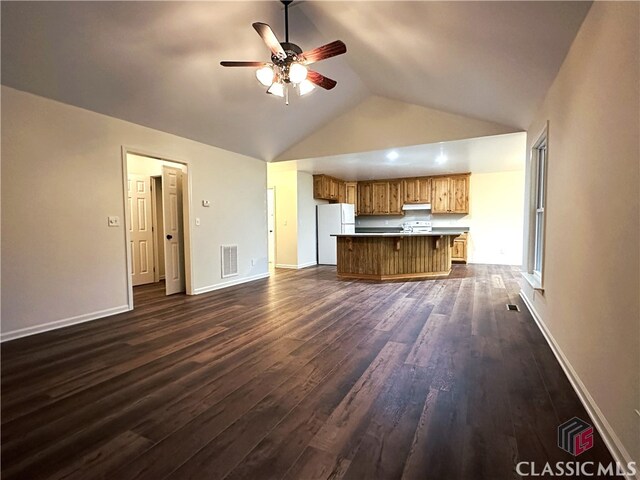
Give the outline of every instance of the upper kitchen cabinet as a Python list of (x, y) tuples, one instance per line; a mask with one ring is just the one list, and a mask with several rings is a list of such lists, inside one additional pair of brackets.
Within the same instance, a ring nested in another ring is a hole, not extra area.
[(431, 202), (433, 214), (444, 213), (458, 213), (465, 214), (469, 213), (469, 174), (445, 176), (431, 178)]
[(426, 177), (404, 178), (388, 180), (374, 180), (357, 182), (351, 181), (347, 182), (327, 175), (314, 175), (314, 198), (337, 202), (354, 204), (358, 215), (404, 215), (403, 204), (432, 204), (432, 214), (455, 213), (465, 214), (469, 212), (469, 182), (470, 174), (461, 174)]
[(401, 180), (358, 182), (357, 186), (358, 198), (358, 215), (403, 215), (402, 204), (403, 206), (403, 189)]
[(388, 181), (389, 187), (389, 191), (388, 195), (389, 199), (389, 215), (403, 215), (403, 209), (402, 211), (403, 201), (403, 182), (400, 180)]
[(403, 200), (405, 204), (412, 204), (429, 203), (431, 200), (431, 177), (418, 177), (416, 178), (408, 178), (402, 180), (404, 192)]
[[(317, 199), (327, 200), (331, 202), (336, 202), (340, 201), (341, 187), (344, 188), (344, 183), (343, 181), (327, 175), (313, 175), (314, 183), (314, 198)], [(343, 195), (347, 195), (344, 192)]]
[(341, 181), (338, 184), (338, 202), (341, 203), (349, 203), (347, 202), (346, 201), (346, 186), (345, 182)]
[(389, 213), (389, 182), (373, 182), (372, 185), (373, 205), (373, 209), (372, 213), (376, 215), (383, 215)]
[(345, 182), (345, 203), (356, 205), (357, 203), (357, 182)]
[(373, 209), (373, 197), (372, 182), (358, 182), (357, 187), (357, 215), (370, 215), (374, 214)]

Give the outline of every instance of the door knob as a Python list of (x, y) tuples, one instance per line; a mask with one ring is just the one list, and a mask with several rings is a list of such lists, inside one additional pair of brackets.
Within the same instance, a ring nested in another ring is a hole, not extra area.
[(170, 234), (166, 235), (167, 240), (170, 240), (174, 237)]

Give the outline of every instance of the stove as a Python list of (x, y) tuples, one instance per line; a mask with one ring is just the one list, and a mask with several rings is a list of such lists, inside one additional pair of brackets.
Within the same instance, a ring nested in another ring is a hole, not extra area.
[(408, 222), (402, 223), (403, 233), (426, 233), (432, 231), (432, 221), (412, 221)]

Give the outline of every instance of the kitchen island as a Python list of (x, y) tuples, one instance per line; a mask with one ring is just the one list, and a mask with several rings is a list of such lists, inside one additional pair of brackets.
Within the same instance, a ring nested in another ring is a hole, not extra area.
[(444, 231), (438, 231), (419, 233), (403, 233), (399, 232), (334, 234), (337, 239), (337, 274), (339, 278), (350, 278), (376, 280), (402, 280), (440, 277), (449, 275), (451, 268), (451, 247), (455, 238), (469, 230), (467, 229), (448, 229)]

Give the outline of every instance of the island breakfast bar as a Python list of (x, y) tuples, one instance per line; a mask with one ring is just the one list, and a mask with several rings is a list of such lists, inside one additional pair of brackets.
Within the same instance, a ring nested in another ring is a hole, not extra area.
[(451, 270), (451, 247), (455, 238), (464, 233), (466, 230), (442, 232), (408, 233), (367, 233), (333, 234), (337, 239), (337, 274), (339, 278), (378, 280), (399, 280), (429, 278), (447, 276)]

